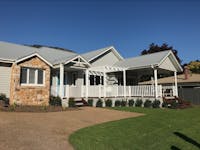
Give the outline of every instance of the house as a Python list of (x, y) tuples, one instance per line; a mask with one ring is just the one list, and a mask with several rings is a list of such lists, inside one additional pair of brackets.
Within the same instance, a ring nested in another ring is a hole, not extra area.
[[(167, 74), (173, 71), (174, 77), (174, 84), (173, 88), (177, 89), (177, 72), (181, 72), (182, 68), (171, 51), (167, 51), (146, 55), (126, 59), (122, 57), (116, 49), (112, 46), (88, 52), (89, 53), (79, 54), (74, 52), (47, 47), (33, 47), (4, 42), (0, 42), (0, 93), (5, 93), (10, 99), (10, 104), (17, 103), (24, 105), (48, 105), (50, 95), (59, 96), (61, 97), (63, 106), (67, 106), (68, 100), (70, 97), (87, 99), (90, 98), (117, 98), (121, 97), (125, 98), (134, 97), (162, 98), (162, 86), (157, 83), (158, 73)], [(154, 83), (151, 85), (138, 85), (140, 77), (145, 74), (150, 75), (154, 78)], [(173, 95), (178, 95), (178, 90)]]
[[(187, 67), (184, 68), (184, 73), (177, 75), (177, 82), (179, 97), (183, 99), (191, 102), (194, 104), (200, 104), (200, 74), (190, 73)], [(168, 76), (170, 77), (166, 77), (158, 79), (158, 84), (162, 85), (164, 87), (163, 90), (163, 95), (173, 95), (174, 91), (174, 89), (170, 87), (174, 85), (173, 79), (174, 77), (172, 76)], [(141, 82), (138, 84), (143, 85), (151, 85), (152, 83), (152, 81), (144, 81), (146, 82)]]

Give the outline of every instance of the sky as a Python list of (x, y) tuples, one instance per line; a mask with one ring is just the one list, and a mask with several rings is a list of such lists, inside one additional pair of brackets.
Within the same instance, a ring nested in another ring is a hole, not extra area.
[(73, 50), (79, 53), (83, 53), (89, 51), (113, 45), (124, 58), (140, 55), (141, 50), (147, 49), (151, 43), (159, 44), (166, 43), (178, 50), (178, 54), (184, 64), (192, 60), (200, 59), (200, 51), (199, 47), (200, 41), (200, 0), (115, 0), (25, 0), (0, 0), (0, 41), (5, 41), (20, 44), (38, 44), (61, 47)]

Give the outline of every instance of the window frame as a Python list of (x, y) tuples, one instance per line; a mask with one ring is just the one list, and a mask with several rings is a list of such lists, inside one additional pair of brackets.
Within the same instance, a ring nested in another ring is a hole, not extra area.
[[(45, 86), (45, 70), (44, 70), (40, 68), (25, 67), (21, 67), (20, 73), (20, 85), (23, 86)], [(38, 70), (42, 70), (43, 72), (43, 83), (41, 84), (38, 83)], [(35, 72), (34, 76), (35, 78), (34, 81), (35, 79), (34, 83), (30, 83), (29, 81), (30, 73), (30, 69), (34, 69), (34, 74)], [(21, 83), (22, 71), (21, 72), (22, 69), (26, 69), (26, 83)]]

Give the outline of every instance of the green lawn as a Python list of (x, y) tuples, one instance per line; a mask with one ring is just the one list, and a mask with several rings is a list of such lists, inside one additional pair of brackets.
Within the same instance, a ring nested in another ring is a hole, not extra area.
[(123, 108), (113, 108), (115, 109), (124, 111), (139, 112), (147, 114), (141, 117), (126, 119), (118, 121), (110, 122), (82, 129), (76, 132), (70, 136), (70, 141), (76, 150), (171, 150), (179, 150), (177, 149), (186, 150), (200, 150), (200, 107), (191, 108), (182, 110), (162, 109), (134, 108), (125, 107)]

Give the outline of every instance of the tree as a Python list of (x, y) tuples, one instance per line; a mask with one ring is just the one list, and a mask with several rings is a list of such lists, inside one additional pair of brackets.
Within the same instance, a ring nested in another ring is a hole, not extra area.
[(160, 46), (156, 44), (152, 43), (148, 46), (150, 47), (146, 50), (146, 49), (141, 52), (141, 55), (143, 55), (159, 52), (169, 50), (171, 50), (180, 64), (181, 64), (181, 60), (178, 56), (178, 51), (173, 48), (172, 46), (168, 46), (168, 44), (164, 43)]
[(200, 60), (195, 60), (197, 61), (192, 61), (188, 64), (187, 65), (191, 72), (194, 73), (200, 73)]

